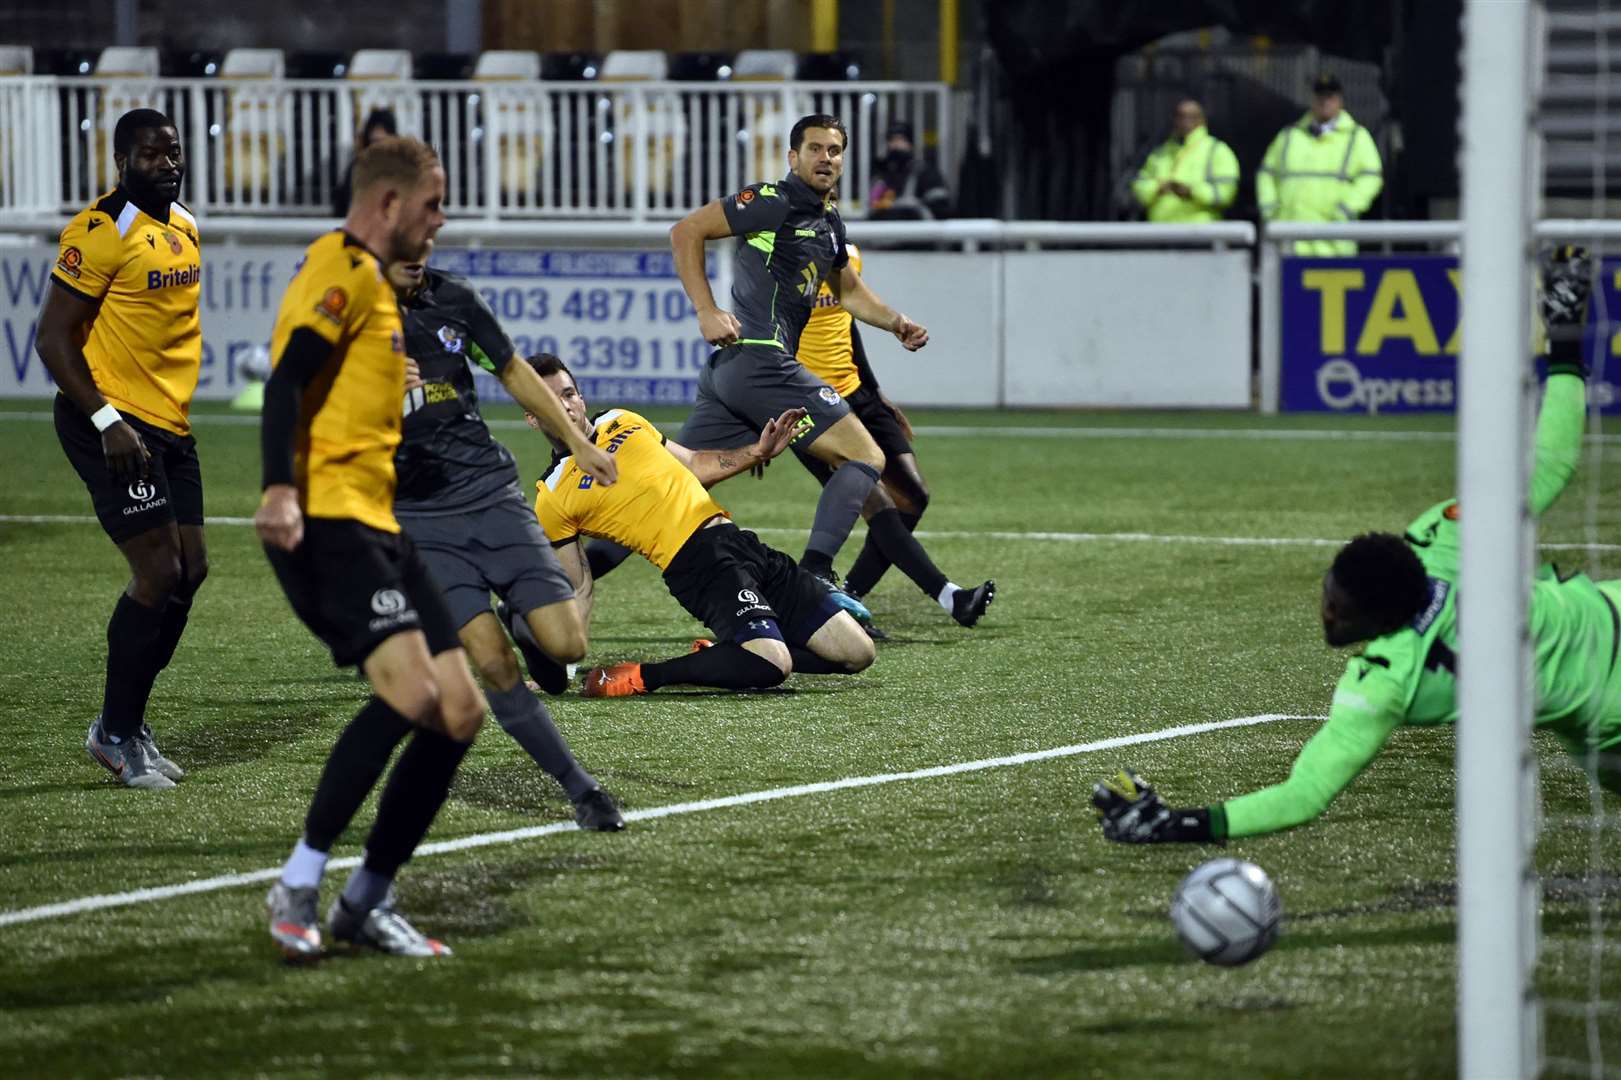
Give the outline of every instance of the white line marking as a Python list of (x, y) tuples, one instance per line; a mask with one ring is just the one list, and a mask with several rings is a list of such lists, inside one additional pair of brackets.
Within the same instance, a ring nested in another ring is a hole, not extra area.
[[(1325, 717), (1279, 714), (1260, 715), (1191, 724), (1031, 752), (925, 768), (907, 772), (870, 775), (780, 788), (625, 812), (627, 822), (642, 821), (831, 792), (1027, 764), (1091, 752), (1116, 749), (1222, 730), (1287, 720), (1321, 720)], [(54, 919), (90, 911), (155, 902), (171, 898), (270, 881), (278, 877), (281, 867), (277, 867), (113, 894), (100, 895), (0, 913), (0, 927)], [(578, 829), (571, 821), (475, 835), (425, 844), (416, 850), (414, 858), (519, 842)], [(329, 861), (329, 869), (340, 870), (359, 865), (359, 857), (346, 857)]]
[[(1153, 439), (1299, 441), (1347, 440), (1381, 442), (1450, 442), (1456, 437), (1454, 432), (1260, 427), (1211, 428), (1021, 425), (923, 425), (913, 426), (916, 436), (953, 437), (1001, 437), (1125, 439)], [(261, 420), (257, 414), (203, 413), (190, 417), (194, 426), (257, 426)], [(0, 421), (55, 422), (51, 411), (0, 411)], [(495, 430), (526, 430), (526, 422), (513, 419), (487, 418), (486, 425)], [(1621, 436), (1592, 436), (1607, 442), (1621, 442)]]
[[(1187, 534), (1159, 534), (1135, 532), (1096, 533), (1088, 532), (919, 530), (915, 535), (921, 539), (993, 539), (1009, 541), (1078, 543), (1103, 542), (1177, 544), (1246, 547), (1339, 547), (1347, 541), (1340, 539), (1303, 537), (1236, 537)], [(98, 520), (92, 515), (0, 515), (0, 524), (95, 524)], [(1551, 542), (1538, 545), (1544, 550), (1603, 552), (1621, 551), (1621, 544), (1601, 543)], [(205, 524), (211, 526), (252, 526), (252, 519), (244, 517), (213, 516), (205, 518)], [(760, 527), (750, 531), (767, 535), (804, 536), (804, 528)]]

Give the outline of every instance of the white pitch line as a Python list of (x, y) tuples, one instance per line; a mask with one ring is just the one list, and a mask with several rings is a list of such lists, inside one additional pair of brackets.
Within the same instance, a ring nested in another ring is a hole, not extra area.
[[(1451, 442), (1455, 437), (1454, 432), (1260, 427), (1215, 428), (1059, 425), (921, 425), (912, 427), (915, 435), (941, 437), (1016, 437), (1102, 439), (1152, 439), (1300, 441), (1350, 440), (1380, 442)], [(261, 420), (257, 414), (202, 413), (190, 417), (194, 426), (257, 426)], [(55, 422), (51, 411), (0, 411), (0, 422)], [(494, 430), (526, 430), (526, 422), (513, 419), (493, 418), (484, 421)], [(1605, 441), (1621, 441), (1621, 436), (1592, 436)]]
[[(1344, 539), (1301, 537), (1241, 537), (1188, 534), (1159, 534), (1139, 532), (1107, 532), (918, 530), (915, 535), (923, 540), (946, 539), (991, 539), (1007, 541), (1076, 543), (1110, 542), (1249, 547), (1338, 547), (1346, 543)], [(96, 524), (98, 519), (90, 515), (0, 515), (0, 524)], [(1621, 544), (1557, 542), (1539, 544), (1542, 549), (1556, 551), (1621, 552)], [(252, 526), (252, 518), (224, 516), (205, 517), (205, 525), (222, 527)], [(765, 535), (803, 536), (807, 530), (800, 528), (763, 527), (750, 530)]]
[[(627, 822), (644, 821), (838, 791), (1001, 768), (1191, 736), (1214, 731), (1288, 720), (1323, 720), (1322, 716), (1260, 715), (1191, 724), (1036, 751), (894, 773), (877, 774), (779, 788), (624, 812)], [(282, 868), (276, 867), (118, 893), (99, 895), (0, 913), (0, 927), (50, 920), (91, 911), (156, 902), (176, 897), (215, 891), (274, 880)], [(519, 842), (579, 829), (572, 821), (482, 834), (424, 844), (414, 854), (414, 858)], [(358, 856), (331, 860), (327, 868), (340, 871), (360, 864)]]

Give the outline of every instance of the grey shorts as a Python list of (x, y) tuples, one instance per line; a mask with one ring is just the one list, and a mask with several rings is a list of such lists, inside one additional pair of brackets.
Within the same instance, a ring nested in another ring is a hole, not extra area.
[(574, 597), (574, 590), (534, 513), (515, 486), (506, 496), (484, 507), (457, 514), (439, 515), (397, 515), (403, 530), (408, 534), (441, 590), (458, 630), (478, 615), (490, 610), (490, 593), (495, 592), (520, 614)]
[(818, 378), (785, 352), (770, 345), (731, 345), (714, 353), (699, 374), (696, 405), (674, 441), (693, 449), (725, 449), (754, 442), (766, 423), (790, 408), (806, 408), (809, 424), (795, 440), (796, 447), (808, 446), (852, 410), (833, 388)]

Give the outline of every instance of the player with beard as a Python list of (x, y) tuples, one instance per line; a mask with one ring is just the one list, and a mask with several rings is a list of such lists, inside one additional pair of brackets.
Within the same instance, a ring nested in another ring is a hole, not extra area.
[(448, 794), (453, 777), (486, 712), (444, 599), (393, 512), (405, 379), (405, 338), (396, 296), (383, 275), (387, 263), (420, 261), (443, 221), (444, 172), (431, 148), (414, 138), (387, 137), (368, 147), (356, 160), (352, 206), (343, 227), (312, 243), (281, 302), (271, 341), (273, 363), (262, 420), (263, 495), (254, 521), (275, 574), (298, 617), (327, 645), (337, 666), (361, 665), (374, 695), (345, 728), (326, 762), (297, 844), (267, 898), (271, 938), (291, 961), (313, 960), (323, 952), (316, 912), (319, 886), (331, 849), (384, 772), (395, 746), (410, 736), (382, 791), (362, 862), (328, 912), (333, 938), (395, 955), (446, 956), (450, 950), (416, 930), (392, 905), (392, 880), (421, 840)]
[(186, 162), (175, 125), (163, 112), (138, 108), (119, 117), (112, 142), (119, 184), (73, 218), (62, 233), (50, 291), (39, 315), (36, 348), (57, 387), (53, 416), (59, 440), (90, 494), (97, 518), (130, 567), (131, 581), (120, 594), (107, 627), (107, 655), (102, 709), (85, 736), (88, 755), (128, 787), (170, 789), (185, 773), (159, 751), (144, 713), (157, 676), (169, 663), (187, 623), (194, 596), (208, 572), (201, 472), (188, 411), (198, 381), (202, 344), (199, 315), (200, 255), (196, 220), (177, 199)]
[(402, 440), (394, 458), (398, 480), (393, 511), (442, 591), (462, 644), (483, 681), (490, 708), (501, 725), (567, 792), (581, 828), (603, 831), (623, 830), (624, 821), (613, 800), (573, 756), (545, 706), (523, 681), (508, 636), (490, 605), (491, 592), (501, 597), (503, 615), (521, 620), (528, 635), (552, 660), (543, 666), (531, 659), (530, 668), (559, 675), (567, 686), (563, 664), (579, 660), (586, 652), (587, 632), (568, 579), (519, 486), (516, 463), (508, 450), (492, 436), (480, 413), (473, 366), (498, 378), (515, 400), (565, 446), (597, 484), (611, 485), (617, 474), (614, 462), (571, 423), (557, 398), (528, 364), (515, 360), (515, 348), (486, 304), (464, 278), (416, 262), (391, 264), (386, 272), (402, 303), (407, 361)]
[[(832, 562), (886, 465), (883, 452), (840, 394), (794, 359), (799, 339), (823, 280), (829, 281), (852, 316), (895, 335), (905, 348), (914, 352), (928, 343), (927, 330), (883, 303), (863, 282), (848, 260), (844, 225), (833, 202), (849, 137), (842, 122), (831, 115), (813, 114), (797, 120), (790, 133), (787, 176), (777, 183), (754, 184), (692, 212), (672, 229), (671, 242), (677, 273), (697, 312), (701, 334), (717, 348), (700, 372), (696, 405), (676, 440), (694, 449), (730, 449), (750, 445), (770, 420), (793, 408), (809, 414), (795, 443), (832, 470), (820, 496), (801, 566), (822, 580), (846, 609), (866, 617), (864, 607), (837, 590)], [(706, 241), (737, 236), (731, 313), (716, 305), (705, 270)]]

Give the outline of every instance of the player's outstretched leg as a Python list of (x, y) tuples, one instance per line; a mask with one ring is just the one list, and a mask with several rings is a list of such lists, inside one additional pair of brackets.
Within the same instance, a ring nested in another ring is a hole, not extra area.
[(732, 690), (764, 689), (780, 685), (792, 668), (788, 648), (779, 640), (759, 638), (741, 644), (730, 642), (695, 649), (687, 654), (656, 663), (625, 663), (590, 670), (582, 683), (582, 695), (593, 698), (641, 695), (670, 685), (690, 685)]
[(873, 643), (861, 626), (847, 612), (839, 611), (812, 634), (804, 644), (791, 646), (794, 670), (801, 674), (855, 674), (871, 666), (877, 656)]
[(618, 831), (624, 828), (624, 820), (613, 800), (575, 758), (544, 704), (523, 682), (506, 637), (492, 615), (482, 613), (460, 630), (461, 638), (484, 683), (489, 707), (502, 727), (536, 762), (563, 787), (575, 808), (576, 819), (582, 829), (597, 831)]

